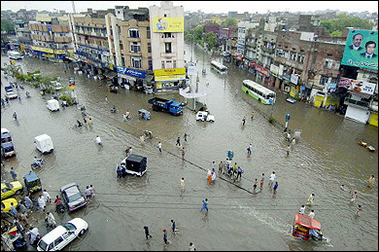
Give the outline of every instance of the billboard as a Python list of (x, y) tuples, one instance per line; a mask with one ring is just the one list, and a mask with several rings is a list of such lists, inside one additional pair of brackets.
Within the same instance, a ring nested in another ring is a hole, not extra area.
[(153, 17), (153, 32), (184, 32), (184, 18), (176, 17)]
[(340, 80), (338, 84), (338, 87), (343, 87), (349, 90), (349, 91), (353, 91), (357, 93), (361, 93), (366, 94), (373, 95), (376, 87), (376, 84), (367, 82), (366, 81), (356, 80), (345, 78), (340, 78)]
[(378, 70), (378, 46), (377, 48), (378, 40), (378, 31), (366, 30), (349, 30), (345, 48), (341, 63), (343, 65), (365, 68), (374, 70)]

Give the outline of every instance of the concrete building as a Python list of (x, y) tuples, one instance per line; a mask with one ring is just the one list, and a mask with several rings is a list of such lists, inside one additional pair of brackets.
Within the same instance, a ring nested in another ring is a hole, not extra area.
[(154, 72), (154, 79), (155, 83), (153, 91), (158, 92), (173, 91), (185, 86), (186, 82), (184, 55), (184, 8), (181, 6), (173, 6), (172, 1), (162, 1), (160, 6), (150, 6), (150, 23), (151, 37), (152, 57), (152, 61)]
[(65, 56), (73, 53), (73, 49), (72, 36), (68, 21), (68, 17), (59, 17), (53, 18), (47, 15), (37, 15), (36, 21), (29, 21), (29, 29), (31, 33), (32, 44), (31, 49), (32, 54), (36, 57), (43, 59), (48, 59), (54, 61), (62, 61)]

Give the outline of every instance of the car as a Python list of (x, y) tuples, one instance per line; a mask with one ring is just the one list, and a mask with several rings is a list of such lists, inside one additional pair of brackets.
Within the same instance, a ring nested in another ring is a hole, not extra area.
[(79, 218), (75, 218), (70, 221), (66, 223), (62, 224), (58, 226), (48, 233), (41, 238), (37, 244), (37, 251), (54, 251), (61, 250), (76, 238), (83, 235), (88, 228), (88, 223), (83, 219)]
[(15, 198), (11, 197), (13, 198), (8, 198), (1, 201), (1, 212), (9, 212), (11, 208), (11, 203), (13, 203), (14, 207), (17, 208), (18, 206), (18, 202)]
[(18, 98), (18, 95), (13, 91), (9, 91), (5, 93), (5, 96), (9, 99), (14, 99)]
[(22, 184), (18, 181), (17, 180), (9, 183), (5, 182), (1, 182), (1, 200), (5, 199), (15, 194), (20, 194), (23, 188)]
[(68, 184), (61, 187), (60, 191), (69, 211), (74, 211), (82, 207), (86, 206), (87, 202), (87, 201), (83, 194), (80, 190), (79, 185), (75, 182), (73, 182)]
[(57, 81), (53, 81), (49, 82), (51, 83), (56, 91), (58, 91), (62, 89), (63, 89), (63, 85)]
[(206, 111), (198, 111), (196, 115), (196, 121), (201, 121), (206, 122), (204, 121), (211, 122), (215, 122), (215, 117), (208, 112)]

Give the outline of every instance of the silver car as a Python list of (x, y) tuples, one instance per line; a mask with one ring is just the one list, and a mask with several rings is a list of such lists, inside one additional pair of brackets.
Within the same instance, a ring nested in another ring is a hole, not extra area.
[(73, 211), (85, 206), (87, 202), (83, 194), (80, 190), (78, 184), (74, 182), (73, 182), (61, 187), (60, 191), (62, 195), (62, 197), (65, 202), (67, 206), (69, 211)]

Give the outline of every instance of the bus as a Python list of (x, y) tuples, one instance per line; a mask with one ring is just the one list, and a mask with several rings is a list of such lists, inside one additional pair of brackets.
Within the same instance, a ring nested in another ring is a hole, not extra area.
[(271, 104), (272, 105), (275, 103), (276, 99), (276, 93), (273, 91), (253, 81), (249, 80), (244, 80), (242, 86), (242, 90), (247, 94), (258, 100), (260, 102), (267, 105)]
[(227, 67), (216, 61), (211, 61), (211, 66), (217, 71), (222, 74), (226, 73), (227, 71)]

